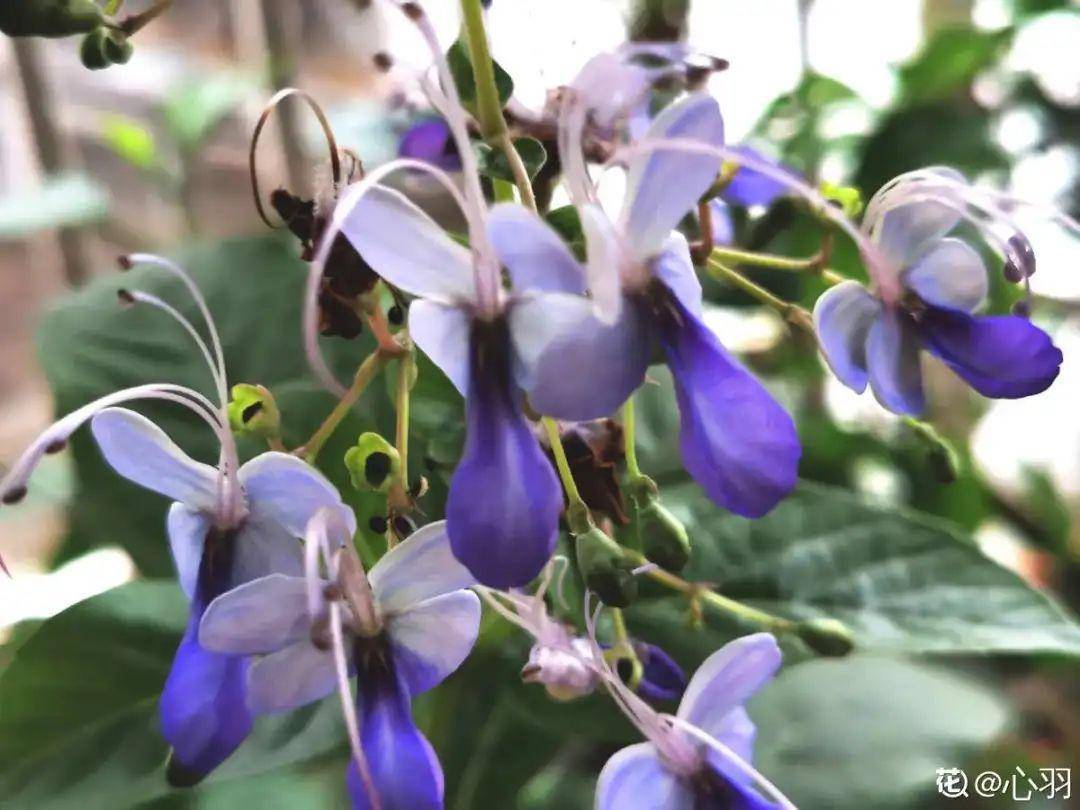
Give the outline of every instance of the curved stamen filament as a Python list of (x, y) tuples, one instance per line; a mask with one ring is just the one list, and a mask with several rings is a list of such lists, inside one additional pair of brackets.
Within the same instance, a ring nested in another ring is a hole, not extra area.
[(732, 764), (762, 787), (785, 810), (797, 810), (795, 805), (769, 780), (728, 746), (724, 744), (698, 727), (674, 715), (661, 715), (662, 718), (680, 730), (689, 734), (723, 756), (725, 760)]
[(184, 405), (206, 422), (220, 442), (228, 430), (221, 422), (214, 405), (202, 394), (186, 387), (173, 384), (148, 384), (114, 392), (79, 408), (56, 422), (42, 433), (15, 463), (0, 483), (0, 498), (18, 500), (14, 495), (25, 490), (26, 484), (41, 458), (53, 448), (64, 444), (78, 428), (100, 411), (117, 404), (135, 400), (161, 400)]

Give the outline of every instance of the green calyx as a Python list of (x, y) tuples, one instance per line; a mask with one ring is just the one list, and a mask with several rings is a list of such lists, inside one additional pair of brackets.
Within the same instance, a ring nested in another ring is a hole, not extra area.
[(677, 573), (683, 569), (689, 560), (692, 542), (685, 527), (661, 502), (658, 486), (650, 477), (642, 475), (629, 482), (628, 491), (636, 507), (637, 530), (642, 552), (650, 561), (671, 572)]
[(123, 64), (129, 61), (133, 53), (133, 46), (125, 34), (102, 26), (92, 30), (83, 38), (80, 48), (80, 58), (84, 66), (92, 70), (103, 69), (113, 64)]
[(831, 657), (842, 657), (850, 653), (855, 647), (854, 637), (850, 629), (840, 621), (830, 618), (819, 618), (801, 622), (795, 629), (795, 634), (815, 652), (821, 655)]
[(0, 31), (11, 37), (63, 37), (92, 31), (107, 23), (102, 11), (92, 0), (5, 0), (0, 6)]
[(614, 607), (627, 607), (636, 599), (638, 588), (636, 577), (632, 573), (634, 566), (623, 554), (618, 544), (601, 530), (593, 526), (575, 538), (577, 565), (587, 587), (598, 595), (605, 604)]
[(281, 424), (280, 412), (270, 391), (261, 385), (247, 384), (238, 384), (233, 386), (231, 393), (232, 397), (227, 408), (230, 425), (233, 431), (238, 434), (263, 439), (277, 438), (280, 434)]
[(379, 434), (368, 431), (360, 436), (356, 445), (346, 452), (344, 460), (354, 487), (361, 491), (376, 492), (384, 494), (388, 492), (393, 481), (400, 476), (401, 468), (400, 457), (396, 449)]

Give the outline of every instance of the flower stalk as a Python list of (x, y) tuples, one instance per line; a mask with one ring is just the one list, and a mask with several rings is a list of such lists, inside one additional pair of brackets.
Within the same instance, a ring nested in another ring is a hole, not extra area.
[(362, 395), (370, 383), (384, 366), (390, 357), (381, 349), (376, 349), (366, 358), (358, 369), (350, 386), (331, 412), (307, 442), (294, 451), (294, 455), (302, 457), (312, 465), (324, 445)]

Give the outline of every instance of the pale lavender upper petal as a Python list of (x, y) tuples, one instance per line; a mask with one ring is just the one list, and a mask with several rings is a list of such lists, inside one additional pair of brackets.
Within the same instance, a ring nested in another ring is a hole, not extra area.
[(869, 332), (875, 318), (880, 310), (881, 304), (862, 284), (854, 281), (844, 281), (828, 290), (818, 298), (814, 308), (813, 319), (821, 350), (832, 371), (842, 383), (859, 393), (865, 390), (868, 380), (866, 349)]
[(206, 649), (217, 652), (241, 655), (266, 654), (310, 637), (311, 620), (308, 614), (306, 580), (301, 577), (273, 574), (238, 586), (213, 600), (204, 611), (199, 628), (199, 643)]
[(504, 203), (492, 207), (487, 218), (488, 234), (499, 260), (508, 270), (516, 293), (533, 290), (581, 295), (585, 293), (585, 271), (556, 232), (535, 213), (518, 204)]
[(121, 475), (139, 485), (185, 504), (195, 510), (214, 513), (217, 503), (218, 472), (215, 467), (193, 460), (185, 453), (154, 423), (140, 414), (123, 408), (107, 408), (95, 415), (91, 422), (92, 433), (106, 461)]
[(303, 575), (302, 543), (292, 532), (276, 521), (251, 514), (236, 534), (235, 549), (229, 585), (233, 587), (275, 573), (297, 576)]
[(256, 659), (251, 663), (248, 675), (248, 702), (254, 712), (261, 714), (289, 711), (321, 699), (332, 693), (337, 686), (337, 676), (332, 651), (316, 649), (309, 638), (305, 638), (266, 656)]
[[(376, 185), (368, 189), (343, 219), (342, 232), (377, 274), (399, 289), (415, 295), (451, 302), (458, 301), (472, 302), (476, 298), (472, 257), (469, 250), (453, 241), (437, 223), (401, 193), (385, 187)], [(353, 198), (347, 196), (339, 204), (345, 211)]]
[(622, 280), (620, 274), (620, 265), (624, 258), (622, 245), (613, 225), (601, 208), (596, 205), (585, 205), (578, 211), (587, 245), (587, 257), (586, 272), (589, 291), (598, 318), (605, 323), (613, 323), (619, 316), (623, 300)]
[(923, 199), (899, 205), (887, 211), (872, 227), (872, 237), (876, 239), (886, 257), (899, 269), (908, 267), (959, 223), (961, 216), (957, 209), (962, 208), (959, 192), (953, 188), (956, 183), (964, 183), (963, 175), (951, 169), (940, 168), (935, 171), (943, 178), (941, 186), (927, 186), (924, 182), (925, 193), (933, 192), (942, 199)]
[(870, 385), (875, 397), (883, 406), (896, 413), (903, 414), (919, 414), (925, 409), (925, 401), (922, 384), (919, 351), (920, 341), (911, 317), (905, 312), (892, 308), (882, 307), (869, 331), (867, 346), (867, 363)]
[(697, 317), (702, 317), (702, 287), (691, 258), (688, 242), (683, 234), (676, 231), (670, 234), (661, 251), (652, 260), (652, 268), (654, 275), (662, 281), (668, 289), (676, 295), (685, 308)]
[[(642, 383), (652, 354), (653, 340), (650, 322), (640, 303), (628, 298), (619, 309), (619, 317), (611, 326), (600, 321), (587, 306), (581, 305), (581, 318), (552, 337), (533, 365), (528, 380), (529, 399), (534, 408), (547, 415), (571, 421), (586, 421), (607, 416), (616, 411)], [(538, 309), (516, 316), (521, 319), (530, 314), (539, 324), (546, 315)]]
[(1028, 320), (1017, 316), (975, 316), (932, 308), (923, 315), (918, 327), (927, 348), (981, 394), (994, 398), (1021, 398), (1039, 393), (1047, 389), (1057, 377), (1063, 357), (1048, 335)]
[(661, 763), (656, 748), (650, 743), (640, 743), (623, 748), (609, 759), (600, 773), (596, 791), (595, 810), (695, 810), (695, 795)]
[(459, 590), (426, 600), (394, 614), (386, 620), (386, 629), (398, 671), (407, 686), (410, 695), (415, 696), (436, 686), (459, 667), (473, 649), (479, 630), (481, 611), (479, 598), (470, 590)]
[(303, 537), (309, 521), (322, 508), (332, 509), (339, 514), (350, 534), (355, 533), (356, 525), (353, 511), (344, 505), (337, 490), (319, 471), (296, 456), (281, 452), (265, 452), (240, 467), (238, 477), (245, 491), (252, 520), (261, 522), (274, 521), (297, 537)]
[(730, 207), (720, 199), (714, 199), (709, 202), (711, 213), (712, 234), (713, 242), (717, 245), (732, 245), (735, 241), (735, 228)]
[(188, 599), (194, 598), (206, 536), (214, 524), (210, 513), (193, 510), (183, 503), (175, 502), (170, 507), (167, 518), (167, 531), (172, 555), (181, 587)]
[(715, 736), (732, 728), (727, 724), (730, 713), (741, 706), (774, 676), (781, 663), (782, 657), (775, 638), (770, 633), (759, 633), (739, 638), (725, 645), (708, 657), (691, 678), (678, 709), (678, 717)]
[(986, 298), (988, 291), (988, 276), (980, 255), (965, 242), (954, 238), (944, 238), (931, 247), (911, 266), (904, 272), (902, 279), (905, 286), (919, 295), (922, 300), (933, 306), (965, 312), (974, 311)]
[(468, 389), (468, 352), (471, 317), (464, 308), (424, 299), (415, 299), (409, 306), (409, 326), (410, 336), (416, 344), (449, 379), (464, 397)]
[(380, 611), (385, 615), (402, 612), (428, 600), (474, 585), (477, 581), (453, 555), (446, 529), (446, 520), (425, 525), (386, 553), (369, 572), (368, 577)]
[(526, 391), (532, 391), (535, 387), (535, 375), (537, 365), (553, 341), (575, 330), (580, 323), (587, 319), (595, 319), (594, 308), (588, 299), (580, 296), (557, 293), (531, 293), (521, 297), (515, 297), (511, 302), (507, 316), (514, 350), (514, 374), (517, 384)]
[[(626, 201), (620, 219), (621, 230), (626, 234), (636, 258), (647, 259), (659, 251), (670, 233), (715, 180), (722, 162), (720, 157), (672, 149), (661, 149), (637, 155), (630, 160)], [(724, 129), (719, 107), (714, 99), (703, 93), (695, 93), (668, 107), (657, 116), (643, 140), (675, 139), (699, 141), (712, 146), (723, 146)]]
[(745, 517), (759, 517), (769, 511), (792, 490), (796, 482), (801, 448), (793, 421), (760, 382), (727, 353), (713, 332), (671, 296), (656, 325), (674, 380), (681, 421), (680, 446), (685, 467), (715, 503)]

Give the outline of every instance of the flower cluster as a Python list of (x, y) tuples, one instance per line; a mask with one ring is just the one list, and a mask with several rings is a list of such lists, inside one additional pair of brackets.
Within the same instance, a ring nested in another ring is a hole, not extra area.
[[(975, 247), (950, 234), (961, 221), (973, 224), (1004, 252), (1008, 279), (1026, 285), (1035, 255), (1002, 200), (940, 167), (900, 176), (872, 197), (860, 227), (809, 183), (746, 145), (726, 145), (722, 112), (679, 47), (639, 45), (596, 57), (557, 95), (554, 109), (535, 113), (557, 155), (575, 239), (543, 216), (505, 121), (486, 133), (484, 72), (475, 71), (477, 104), (467, 109), (422, 7), (399, 4), (432, 47), (436, 78), (423, 81), (436, 115), (406, 134), (399, 158), (312, 202), (279, 191), (274, 206), (303, 241), (311, 267), (305, 302), (305, 348), (316, 373), (344, 398), (311, 440), (289, 453), (279, 438), (281, 415), (268, 389), (255, 385), (228, 386), (222, 346), (207, 304), (184, 269), (151, 255), (127, 258), (179, 277), (204, 318), (201, 331), (169, 303), (140, 290), (120, 290), (123, 304), (154, 307), (180, 322), (206, 360), (215, 397), (165, 381), (115, 392), (57, 421), (30, 447), (0, 484), (4, 504), (20, 500), (36, 464), (87, 421), (103, 457), (121, 476), (172, 501), (165, 530), (191, 615), (160, 698), (161, 731), (173, 749), (166, 777), (178, 787), (200, 782), (245, 741), (259, 715), (286, 712), (338, 692), (353, 753), (346, 780), (353, 807), (398, 810), (443, 807), (443, 772), (433, 749), (412, 719), (411, 701), (455, 672), (478, 642), (482, 606), (524, 631), (533, 642), (520, 677), (561, 701), (605, 690), (646, 741), (616, 753), (599, 774), (597, 808), (770, 808), (792, 806), (751, 764), (755, 728), (743, 705), (781, 666), (778, 641), (767, 632), (736, 639), (706, 659), (690, 679), (664, 649), (628, 635), (619, 607), (633, 600), (638, 578), (656, 573), (694, 594), (700, 587), (675, 576), (690, 554), (690, 538), (634, 456), (633, 397), (655, 362), (670, 369), (680, 418), (679, 446), (685, 469), (717, 507), (751, 519), (767, 514), (796, 486), (801, 447), (793, 419), (764, 384), (723, 345), (708, 324), (699, 268), (716, 269), (751, 293), (768, 294), (726, 263), (765, 257), (723, 247), (733, 240), (726, 207), (764, 205), (788, 194), (810, 211), (830, 234), (853, 238), (866, 265), (870, 286), (809, 263), (830, 286), (807, 319), (835, 376), (858, 392), (869, 386), (884, 407), (907, 415), (925, 410), (919, 351), (926, 348), (985, 397), (1023, 397), (1045, 390), (1057, 375), (1062, 353), (1025, 315), (976, 315), (988, 295), (987, 268)], [(408, 405), (414, 345), (441, 369), (464, 398), (465, 444), (450, 481), (444, 519), (415, 528), (424, 487), (407, 476)], [(387, 552), (367, 570), (360, 557), (356, 514), (314, 464), (323, 444), (375, 373), (397, 361), (398, 443), (366, 433), (343, 461), (356, 487), (385, 496)], [(210, 428), (219, 446), (216, 465), (193, 460), (149, 419), (119, 405), (136, 399), (183, 405)], [(366, 318), (379, 343), (347, 390), (333, 379), (319, 353), (318, 335), (356, 336)], [(382, 179), (400, 169), (425, 172), (458, 204), (465, 231), (442, 224)], [(586, 592), (584, 613), (552, 612), (554, 571), (573, 566), (557, 552), (563, 526)], [(472, 133), (478, 128), (504, 154), (519, 196), (503, 178), (482, 177)], [(820, 652), (843, 653), (852, 645), (842, 625), (825, 620), (799, 636)], [(597, 192), (597, 167), (625, 174), (626, 194), (614, 206)], [(402, 330), (393, 335), (373, 299), (386, 290), (408, 315)], [(241, 464), (235, 433), (266, 440), (271, 449)], [(645, 554), (614, 539), (614, 523), (634, 523)], [(607, 435), (617, 419), (613, 452), (580, 437)], [(473, 47), (484, 34), (478, 5), (468, 34)], [(659, 83), (680, 96), (657, 110)], [(572, 466), (562, 443), (577, 436), (579, 454)], [(611, 611), (612, 634), (596, 629), (604, 609)], [(623, 491), (633, 503), (633, 520), (623, 513)], [(327, 323), (330, 304), (347, 323)], [(674, 715), (653, 706), (680, 700)]]

